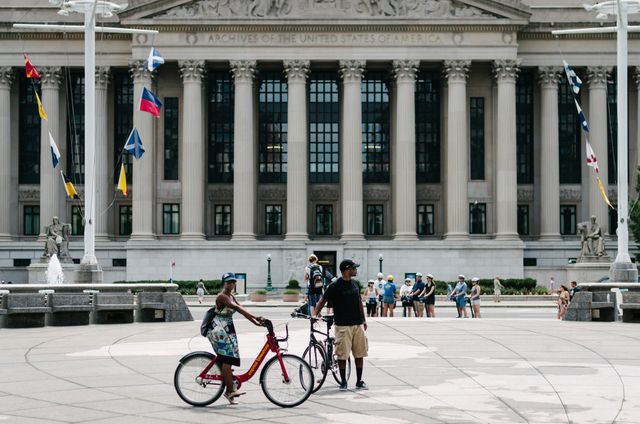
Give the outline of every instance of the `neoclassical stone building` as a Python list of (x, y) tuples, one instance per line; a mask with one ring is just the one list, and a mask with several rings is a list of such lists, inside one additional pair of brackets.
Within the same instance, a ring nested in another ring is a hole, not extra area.
[[(164, 1), (130, 0), (128, 9), (100, 24), (159, 30), (159, 35), (97, 34), (96, 88), (97, 253), (107, 280), (167, 279), (172, 260), (176, 279), (213, 278), (225, 271), (244, 273), (251, 288), (265, 285), (269, 254), (274, 284), (299, 276), (308, 254), (315, 251), (332, 267), (345, 256), (360, 261), (363, 278), (374, 275), (381, 265), (385, 273), (431, 272), (439, 279), (451, 279), (460, 272), (487, 278), (494, 275), (564, 280), (564, 266), (579, 253), (576, 224), (594, 214), (609, 235), (616, 220), (601, 200), (591, 169), (586, 167), (583, 140), (572, 97), (560, 67), (565, 58), (585, 81), (579, 100), (589, 119), (592, 144), (598, 156), (602, 180), (615, 204), (616, 97), (615, 42), (611, 34), (554, 38), (550, 30), (597, 25), (601, 22), (582, 8), (582, 0), (173, 0)], [(52, 134), (62, 153), (62, 167), (83, 194), (83, 35), (13, 30), (12, 23), (80, 22), (81, 16), (60, 17), (47, 1), (5, 1), (0, 7), (0, 271), (3, 279), (26, 280), (26, 266), (41, 256), (43, 228), (55, 215), (72, 224), (74, 258), (82, 255), (82, 211), (79, 200), (66, 199), (59, 174), (51, 165), (48, 133)], [(638, 163), (638, 94), (640, 75), (640, 42), (631, 34), (629, 64), (629, 164), (633, 170)], [(120, 154), (131, 127), (137, 127), (147, 152), (139, 161)], [(164, 103), (159, 119), (137, 109), (143, 86), (155, 93)], [(128, 198), (114, 191), (120, 160), (124, 161), (131, 185)], [(151, 45), (159, 50), (167, 62), (152, 74), (143, 66)], [(34, 86), (24, 75), (23, 50), (42, 75)], [(38, 118), (33, 89), (39, 91), (49, 121)], [(609, 252), (615, 254), (615, 236), (609, 236)]]

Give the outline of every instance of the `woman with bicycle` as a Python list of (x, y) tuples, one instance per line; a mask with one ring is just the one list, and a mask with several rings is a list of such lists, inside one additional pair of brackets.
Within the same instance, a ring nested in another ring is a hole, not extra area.
[(217, 357), (216, 362), (221, 365), (221, 372), (226, 389), (224, 396), (232, 405), (238, 403), (236, 397), (246, 393), (246, 392), (238, 390), (234, 390), (233, 378), (231, 366), (240, 366), (240, 359), (236, 332), (232, 317), (235, 312), (238, 312), (255, 325), (262, 326), (264, 318), (254, 316), (239, 304), (232, 294), (235, 288), (236, 278), (233, 273), (225, 273), (222, 277), (223, 287), (223, 291), (217, 296), (215, 305), (216, 313), (212, 323), (212, 327), (207, 336)]

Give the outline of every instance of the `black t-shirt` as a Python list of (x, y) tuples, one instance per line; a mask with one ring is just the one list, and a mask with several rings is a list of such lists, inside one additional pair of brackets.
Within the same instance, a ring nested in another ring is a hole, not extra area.
[(428, 295), (428, 294), (435, 285), (434, 283), (430, 284), (427, 282), (426, 286), (426, 290), (425, 294), (426, 300), (435, 300), (435, 289), (432, 294)]
[(323, 295), (323, 299), (332, 305), (334, 312), (335, 324), (341, 326), (361, 325), (363, 322), (361, 311), (362, 307), (360, 295), (360, 285), (358, 281), (353, 279), (346, 281), (339, 277), (335, 282), (329, 285)]

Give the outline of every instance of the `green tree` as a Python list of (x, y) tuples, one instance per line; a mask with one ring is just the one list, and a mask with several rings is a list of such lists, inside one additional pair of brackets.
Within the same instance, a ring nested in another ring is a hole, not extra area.
[[(631, 203), (629, 221), (629, 228), (632, 235), (636, 243), (640, 243), (640, 165), (636, 170), (636, 179), (635, 190), (637, 195), (635, 200)], [(640, 250), (636, 255), (636, 262), (640, 261)]]

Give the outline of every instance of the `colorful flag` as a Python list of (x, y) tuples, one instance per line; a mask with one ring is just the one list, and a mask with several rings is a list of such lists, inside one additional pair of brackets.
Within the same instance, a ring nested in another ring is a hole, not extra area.
[(55, 142), (50, 132), (49, 131), (50, 148), (51, 150), (53, 167), (56, 168), (60, 160), (61, 155)]
[(577, 110), (581, 126), (584, 131), (588, 133), (589, 129), (585, 114), (584, 113), (578, 103), (576, 99), (574, 99), (574, 100)]
[(118, 190), (120, 190), (125, 197), (128, 196), (128, 193), (126, 176), (124, 164), (121, 164), (121, 168), (117, 186)]
[(38, 111), (40, 118), (45, 120), (46, 122), (48, 119), (46, 112), (45, 112), (41, 101), (38, 95), (37, 91), (34, 91), (36, 98), (38, 107)]
[(578, 95), (582, 84), (581, 79), (577, 75), (575, 71), (569, 66), (567, 62), (563, 60), (564, 67), (568, 82), (573, 90), (574, 94)]
[(29, 78), (40, 78), (40, 77), (37, 71), (28, 58), (25, 52), (23, 54), (25, 62), (25, 69), (26, 77)]
[(152, 72), (165, 62), (164, 58), (160, 55), (160, 53), (156, 48), (152, 47), (149, 54), (148, 58), (146, 62), (147, 66), (147, 69), (151, 72)]
[(66, 192), (69, 198), (74, 199), (79, 199), (78, 193), (77, 192), (73, 184), (70, 179), (66, 176), (62, 170), (60, 172), (62, 177)]
[(612, 204), (611, 204), (605, 191), (602, 183), (598, 176), (597, 178), (596, 176), (598, 182), (599, 190), (605, 202), (611, 209), (615, 209)]
[(144, 87), (141, 95), (140, 104), (139, 110), (145, 112), (149, 113), (157, 118), (161, 117), (160, 116), (160, 108), (162, 107), (162, 103), (151, 91)]
[(129, 136), (125, 144), (124, 148), (128, 153), (133, 155), (137, 159), (141, 158), (145, 151), (143, 146), (142, 141), (136, 128), (134, 127)]
[(587, 165), (594, 168), (596, 173), (599, 173), (599, 170), (597, 158), (588, 140), (587, 139), (586, 144)]

